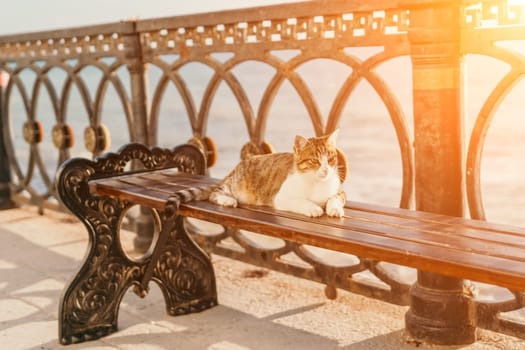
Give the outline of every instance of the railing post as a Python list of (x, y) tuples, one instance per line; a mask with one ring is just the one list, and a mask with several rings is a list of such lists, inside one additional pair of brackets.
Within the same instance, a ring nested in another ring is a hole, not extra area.
[[(141, 143), (149, 146), (151, 141), (148, 136), (148, 120), (149, 102), (147, 78), (148, 66), (143, 60), (143, 56), (140, 33), (135, 31), (124, 35), (125, 42), (127, 67), (130, 75), (131, 95), (131, 101), (133, 117), (133, 124), (132, 141)], [(134, 246), (137, 251), (145, 252), (149, 247), (153, 238), (154, 228), (154, 223), (152, 218), (147, 209), (141, 207), (139, 211), (133, 215), (128, 215), (132, 229), (137, 234), (134, 240)]]
[(3, 113), (7, 111), (6, 106), (4, 106), (4, 88), (7, 84), (8, 78), (0, 69), (0, 137), (1, 135), (0, 142), (0, 209), (6, 209), (13, 208), (15, 205), (11, 197), (10, 185), (11, 177), (8, 157), (4, 143), (5, 138), (3, 133), (4, 131), (4, 118)]
[[(444, 1), (425, 4), (410, 9), (410, 27), (409, 34), (413, 72), (414, 127), (416, 209), (424, 211), (462, 217), (464, 213), (463, 123), (461, 94), (462, 66), (460, 51), (461, 1)], [(417, 281), (411, 289), (411, 304), (406, 316), (406, 324), (407, 336), (416, 341), (445, 345), (457, 345), (475, 342), (475, 313), (473, 301), (465, 292), (462, 280), (419, 271)]]
[(144, 62), (141, 42), (140, 33), (135, 31), (135, 32), (124, 34), (125, 55), (128, 71), (130, 75), (131, 93), (131, 101), (133, 117), (133, 141), (149, 145), (150, 141), (148, 138), (148, 118), (149, 102), (147, 77), (148, 71), (148, 65)]

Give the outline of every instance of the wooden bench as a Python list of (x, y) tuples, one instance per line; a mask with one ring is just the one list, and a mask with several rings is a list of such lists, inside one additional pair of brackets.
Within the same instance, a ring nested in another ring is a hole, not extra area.
[[(126, 290), (134, 284), (136, 293), (144, 297), (150, 279), (158, 283), (165, 297), (168, 313), (175, 315), (204, 310), (217, 304), (214, 272), (209, 257), (190, 238), (184, 227), (183, 217), (191, 217), (287, 240), (401, 265), (454, 278), (474, 280), (517, 290), (525, 290), (525, 231), (478, 221), (401, 209), (350, 202), (346, 205), (344, 218), (312, 218), (264, 207), (225, 208), (203, 201), (196, 201), (182, 205), (176, 215), (171, 215), (171, 209), (166, 207), (171, 194), (186, 187), (204, 186), (218, 181), (203, 175), (206, 170), (205, 158), (195, 146), (183, 145), (172, 150), (150, 149), (137, 144), (129, 144), (114, 154), (107, 154), (92, 161), (84, 159), (72, 159), (63, 164), (57, 176), (57, 190), (63, 204), (84, 222), (90, 234), (88, 254), (81, 268), (64, 292), (59, 317), (60, 342), (64, 344), (96, 338), (116, 330), (119, 304)], [(119, 229), (123, 214), (132, 204), (152, 208), (158, 215), (162, 228), (158, 236), (154, 250), (138, 261), (127, 258), (119, 243)], [(124, 167), (134, 158), (144, 165), (143, 171), (126, 172)]]

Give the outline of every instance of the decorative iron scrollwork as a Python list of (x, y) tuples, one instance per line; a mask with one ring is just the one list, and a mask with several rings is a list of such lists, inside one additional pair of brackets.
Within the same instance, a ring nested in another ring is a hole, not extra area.
[(25, 122), (23, 126), (23, 136), (25, 141), (29, 144), (34, 144), (39, 143), (42, 141), (43, 137), (43, 129), (42, 124), (38, 121), (32, 120), (28, 120), (30, 121)]
[(59, 123), (54, 126), (52, 130), (52, 135), (53, 143), (57, 149), (62, 149), (71, 148), (74, 143), (74, 134), (72, 128), (67, 124)]
[[(178, 315), (201, 311), (217, 304), (215, 299), (209, 297), (209, 290), (215, 290), (215, 281), (212, 274), (209, 273), (211, 267), (207, 254), (202, 251), (189, 237), (184, 227), (184, 221), (182, 217), (178, 216), (175, 220), (175, 229), (171, 232), (164, 248), (164, 252), (160, 256), (155, 267), (153, 278), (158, 284), (162, 286), (165, 293), (166, 304), (167, 310), (170, 315)], [(184, 234), (179, 234), (179, 232), (184, 232)]]
[[(75, 158), (65, 162), (60, 168), (57, 174), (57, 192), (62, 203), (85, 224), (89, 234), (88, 253), (80, 269), (65, 290), (60, 303), (59, 320), (59, 338), (61, 343), (65, 344), (98, 338), (116, 330), (117, 326), (118, 311), (121, 299), (131, 285), (140, 286), (146, 267), (151, 263), (151, 256), (146, 256), (138, 261), (131, 261), (121, 249), (118, 232), (121, 220), (127, 209), (134, 204), (114, 198), (99, 196), (89, 192), (88, 182), (93, 179), (122, 174), (127, 164), (134, 160), (140, 161), (146, 170), (173, 168), (195, 174), (203, 174), (206, 168), (206, 162), (202, 153), (197, 147), (190, 145), (183, 145), (171, 150), (156, 148), (149, 149), (141, 144), (130, 144), (123, 147), (116, 153), (109, 153), (92, 161), (81, 158)], [(188, 236), (182, 224), (182, 218), (175, 219), (178, 223), (170, 233), (169, 241), (161, 250), (160, 258), (155, 263), (151, 280), (157, 282), (164, 294), (168, 313), (175, 315), (203, 310), (217, 304), (215, 280), (213, 269), (208, 256)], [(164, 218), (163, 225), (167, 224), (165, 215), (161, 212), (160, 217)]]
[(195, 145), (201, 149), (206, 156), (207, 162), (208, 167), (212, 167), (216, 163), (217, 159), (217, 153), (218, 155), (217, 147), (215, 143), (212, 138), (206, 137), (202, 138), (198, 137), (192, 137), (187, 143)]
[(104, 125), (100, 124), (101, 125), (91, 126), (87, 127), (84, 132), (84, 142), (86, 149), (92, 153), (98, 153), (102, 152), (108, 148), (111, 140), (109, 130)]
[(241, 152), (241, 159), (246, 159), (254, 155), (260, 155), (264, 154), (273, 153), (274, 149), (272, 145), (266, 142), (262, 142), (261, 144), (256, 144), (253, 142), (249, 142), (242, 147)]

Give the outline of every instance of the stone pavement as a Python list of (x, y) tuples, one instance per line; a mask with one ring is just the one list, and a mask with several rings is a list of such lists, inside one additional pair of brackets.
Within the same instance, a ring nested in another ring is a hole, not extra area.
[[(124, 297), (119, 314), (119, 332), (98, 340), (61, 347), (57, 340), (57, 321), (58, 303), (62, 289), (78, 268), (86, 248), (87, 236), (83, 227), (70, 216), (50, 211), (39, 217), (34, 208), (25, 207), (0, 212), (0, 349), (12, 350), (23, 349), (83, 349), (100, 350), (123, 349), (159, 350), (163, 349), (250, 350), (267, 349), (271, 350), (292, 349), (310, 350), (339, 349), (350, 350), (417, 349), (403, 343), (403, 317), (407, 309), (344, 292), (335, 300), (326, 300), (321, 285), (278, 273), (261, 270), (249, 265), (216, 256), (212, 257), (217, 277), (220, 306), (198, 314), (176, 317), (166, 316), (160, 290), (152, 283), (151, 293), (143, 300), (130, 292)], [(468, 350), (501, 349), (525, 349), (525, 341), (485, 331), (479, 331), (479, 341), (472, 345), (458, 348)], [(442, 347), (419, 346), (418, 349), (441, 349)]]

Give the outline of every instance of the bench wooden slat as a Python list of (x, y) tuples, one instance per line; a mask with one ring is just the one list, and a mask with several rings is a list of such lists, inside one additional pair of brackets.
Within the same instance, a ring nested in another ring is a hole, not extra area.
[[(385, 261), (461, 278), (467, 275), (478, 281), (500, 285), (513, 289), (522, 289), (525, 285), (525, 248), (525, 234), (510, 230), (504, 226), (478, 224), (470, 220), (450, 218), (446, 216), (392, 208), (373, 206), (348, 201), (345, 211), (345, 218), (340, 219), (324, 217), (311, 219), (295, 214), (259, 207), (225, 208), (206, 202), (195, 202), (183, 205), (180, 209), (181, 214), (221, 224), (273, 236), (279, 238)], [(197, 187), (209, 185), (218, 181), (207, 177), (178, 173), (168, 169), (159, 171), (94, 180), (90, 182), (90, 189), (98, 194), (114, 196), (162, 210), (169, 196), (176, 191), (191, 186)]]
[[(355, 202), (347, 201), (345, 208), (345, 216), (364, 221), (367, 220), (374, 224), (381, 223), (390, 224), (411, 229), (415, 227), (420, 227), (424, 222), (430, 231), (434, 225), (436, 229), (434, 233), (440, 234), (444, 234), (448, 233), (457, 234), (461, 231), (461, 237), (469, 237), (479, 240), (483, 240), (491, 243), (507, 243), (521, 248), (525, 248), (525, 229), (492, 224), (482, 221), (451, 217), (443, 215), (416, 211), (409, 211), (401, 209)], [(205, 186), (219, 181), (208, 177), (198, 177), (181, 173), (176, 176), (181, 178), (185, 176), (189, 177), (192, 184), (191, 186)], [(171, 181), (175, 183), (183, 184), (183, 182), (171, 179), (175, 174), (173, 172), (165, 174), (166, 181)], [(160, 177), (158, 180), (163, 181)]]
[(514, 289), (523, 289), (525, 278), (523, 274), (525, 263), (520, 261), (484, 255), (445, 248), (437, 250), (434, 246), (405, 240), (401, 237), (395, 238), (382, 235), (335, 228), (309, 221), (292, 220), (275, 214), (270, 210), (266, 213), (255, 213), (251, 210), (244, 208), (224, 208), (205, 202), (187, 203), (181, 207), (181, 214), (224, 225), (261, 233), (275, 237), (328, 249), (355, 254), (393, 263), (417, 268), (428, 271), (462, 278), (467, 274), (475, 280), (499, 285)]
[(414, 219), (422, 221), (434, 222), (439, 224), (456, 225), (475, 229), (491, 231), (498, 233), (507, 233), (507, 234), (525, 239), (525, 227), (520, 227), (510, 226), (503, 224), (497, 224), (479, 220), (468, 219), (418, 211), (408, 210), (397, 208), (365, 203), (348, 201), (347, 203), (350, 207), (362, 212), (378, 213), (379, 215), (387, 214), (405, 219)]
[(450, 244), (450, 239), (455, 239), (460, 236), (463, 239), (470, 239), (470, 242), (477, 242), (483, 245), (490, 244), (501, 245), (513, 249), (518, 254), (525, 255), (525, 238), (517, 237), (506, 232), (497, 232), (471, 228), (458, 225), (450, 225), (446, 223), (431, 223), (424, 221), (393, 218), (383, 215), (377, 214), (371, 215), (351, 209), (346, 208), (345, 213), (345, 225), (349, 225), (374, 226), (378, 225), (385, 226), (392, 226), (409, 233), (414, 230), (421, 231), (433, 236), (432, 240), (437, 240), (442, 239)]
[(126, 200), (131, 201), (137, 204), (146, 206), (161, 210), (165, 208), (166, 201), (170, 194), (160, 192), (154, 193), (152, 191), (148, 191), (144, 188), (124, 182), (122, 179), (114, 178), (112, 179), (108, 179), (104, 181), (90, 183), (90, 192), (102, 195), (118, 197), (122, 200)]
[[(459, 228), (464, 230), (469, 229), (473, 229), (472, 233), (477, 238), (483, 239), (483, 237), (475, 235), (483, 231), (487, 231), (485, 235), (490, 236), (491, 232), (508, 235), (509, 239), (516, 238), (515, 242), (519, 245), (525, 243), (525, 228), (490, 223), (485, 221), (467, 219), (456, 217), (452, 217), (438, 214), (416, 211), (365, 203), (347, 201), (346, 208), (356, 210), (359, 214), (359, 218), (367, 218), (369, 213), (371, 221), (377, 222), (379, 217), (394, 224), (405, 225), (409, 223), (416, 223), (420, 221), (436, 224), (441, 228), (444, 228), (453, 232)], [(217, 182), (218, 180), (204, 176), (189, 175), (182, 173), (178, 173), (174, 170), (169, 169), (158, 172), (160, 176), (154, 175), (159, 182), (166, 181), (179, 184), (186, 184), (182, 181), (188, 181), (196, 186), (206, 186)]]
[[(348, 227), (360, 230), (373, 230), (379, 225), (390, 225), (384, 229), (390, 231), (395, 227), (396, 233), (403, 233), (408, 238), (421, 231), (430, 234), (429, 241), (449, 245), (451, 238), (460, 247), (462, 242), (457, 239), (460, 232), (461, 239), (472, 238), (476, 239), (464, 243), (465, 249), (472, 249), (482, 253), (486, 243), (502, 245), (505, 250), (510, 249), (513, 255), (524, 257), (524, 252), (520, 249), (525, 247), (525, 241), (505, 233), (497, 235), (497, 239), (493, 239), (491, 232), (484, 232), (453, 224), (448, 226), (442, 222), (424, 220), (420, 221), (416, 220), (407, 221), (405, 217), (402, 221), (396, 216), (359, 211), (347, 208), (345, 212), (346, 219), (342, 227)], [(187, 186), (201, 186), (216, 182), (206, 178), (197, 179), (193, 177), (184, 178), (185, 174), (175, 177), (170, 173), (168, 178), (165, 174), (141, 177), (133, 176), (125, 176), (121, 178), (124, 182), (121, 188), (122, 193), (126, 193), (130, 182), (138, 186), (129, 194), (133, 196), (135, 191), (145, 197), (149, 196), (152, 201), (156, 196), (162, 201), (158, 203), (160, 209), (168, 193), (172, 193)], [(106, 181), (108, 188), (112, 188), (117, 185), (114, 180)], [(491, 254), (507, 256), (506, 251), (495, 251)], [(146, 187), (146, 191), (140, 191), (138, 187)], [(413, 237), (424, 241), (426, 237)], [(98, 191), (104, 191), (100, 187)]]
[[(486, 240), (474, 239), (470, 236), (464, 234), (463, 230), (459, 227), (453, 232), (448, 231), (440, 232), (441, 226), (431, 225), (418, 222), (410, 227), (399, 225), (391, 225), (378, 221), (362, 221), (357, 218), (358, 215), (354, 213), (352, 217), (347, 216), (348, 210), (345, 210), (345, 216), (343, 219), (336, 221), (323, 217), (316, 219), (321, 225), (325, 223), (330, 226), (374, 234), (379, 234), (403, 240), (453, 249), (485, 255), (514, 259), (525, 262), (525, 241), (518, 245), (513, 241), (509, 244), (500, 240)], [(254, 211), (267, 211), (268, 209), (251, 208)], [(303, 218), (294, 215), (289, 217), (299, 220)]]
[[(495, 240), (492, 232), (484, 232), (463, 227), (459, 225), (448, 225), (434, 221), (413, 221), (401, 220), (397, 217), (346, 209), (344, 222), (340, 225), (335, 223), (341, 227), (366, 232), (382, 232), (396, 236), (401, 236), (407, 239), (440, 246), (449, 246), (486, 255), (491, 255), (510, 258), (514, 256), (525, 261), (525, 241), (505, 234), (499, 234)], [(202, 186), (203, 182), (190, 177), (185, 179), (181, 176), (176, 179), (171, 174), (169, 180), (164, 181), (164, 177), (154, 176), (139, 177), (135, 176), (126, 177), (121, 189), (124, 194), (129, 187), (129, 183), (134, 183), (138, 187), (132, 191), (142, 194), (143, 198), (147, 196), (153, 197), (166, 198), (170, 194), (187, 186)], [(115, 181), (108, 182), (109, 187), (115, 187)], [(143, 191), (139, 190), (140, 185), (147, 188)], [(213, 181), (206, 181), (205, 184), (213, 183)], [(301, 217), (291, 215), (296, 219)], [(324, 221), (320, 217), (317, 221)], [(334, 225), (333, 221), (328, 224)]]
[[(179, 186), (167, 185), (161, 178), (158, 184), (156, 183), (158, 176), (151, 176), (144, 178), (146, 181), (139, 180), (134, 176), (127, 178), (127, 181), (133, 182), (139, 186), (157, 186), (155, 187), (148, 188), (148, 192), (154, 191), (157, 189), (162, 192), (172, 193), (178, 189), (185, 187), (183, 186)], [(441, 224), (435, 230), (423, 229), (426, 232), (437, 235), (436, 237), (432, 237), (431, 242), (439, 242), (441, 238), (437, 237), (442, 234), (445, 235), (443, 244), (449, 245), (449, 239), (455, 239), (455, 236), (450, 236), (447, 232), (443, 232), (443, 225)], [(393, 217), (393, 222), (397, 229), (405, 229), (406, 234), (412, 235), (414, 231), (422, 230), (422, 228), (417, 228), (416, 230), (414, 223), (418, 226), (422, 226), (419, 222), (415, 221), (409, 226), (409, 230), (406, 230), (406, 219), (401, 223)], [(384, 215), (374, 214), (375, 218), (370, 218), (369, 226), (374, 227), (378, 224), (382, 224), (382, 221), (390, 223), (392, 218)], [(361, 220), (362, 212), (358, 212), (359, 215), (352, 215), (352, 220), (346, 220), (343, 227), (352, 227), (352, 225), (356, 223), (356, 220)], [(511, 243), (523, 247), (522, 241), (510, 241), (507, 239), (502, 241), (498, 236), (498, 241), (488, 240), (486, 241), (498, 244), (501, 243)], [(463, 237), (468, 237), (465, 233), (465, 229), (459, 226), (451, 230), (448, 231), (456, 233), (461, 229)], [(202, 183), (196, 183), (195, 178), (193, 177), (188, 179), (187, 185), (191, 186), (196, 185), (202, 185)], [(367, 230), (366, 224), (367, 220), (364, 220), (360, 226), (359, 224), (354, 228), (361, 230)], [(485, 239), (485, 237), (480, 237), (479, 231), (473, 231), (479, 235), (474, 235), (474, 238), (479, 239)], [(165, 194), (159, 193), (151, 197), (165, 197)], [(171, 183), (185, 183), (182, 180), (176, 179), (177, 180)], [(109, 184), (111, 188), (116, 184), (112, 180)], [(126, 186), (123, 186), (121, 191), (126, 192)], [(472, 248), (470, 244), (467, 244), (465, 249)], [(521, 254), (521, 249), (520, 251), (516, 251), (516, 253)], [(139, 189), (135, 190), (140, 193)], [(210, 183), (210, 181), (206, 181), (206, 183)], [(322, 218), (317, 220), (323, 220)], [(476, 240), (474, 243), (478, 243)]]

